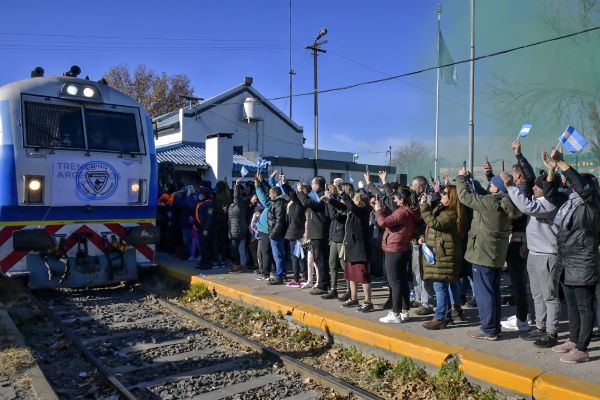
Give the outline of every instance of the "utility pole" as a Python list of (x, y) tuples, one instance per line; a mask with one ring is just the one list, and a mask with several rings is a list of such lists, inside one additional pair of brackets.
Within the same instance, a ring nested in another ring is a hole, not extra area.
[(471, 24), (470, 28), (471, 32), (470, 41), (470, 94), (469, 117), (468, 144), (468, 167), (471, 172), (473, 171), (474, 163), (474, 95), (475, 63), (474, 65), (475, 49), (475, 0), (470, 0), (471, 8)]
[(292, 110), (293, 92), (292, 88), (293, 88), (292, 82), (293, 80), (293, 76), (296, 74), (292, 67), (292, 0), (289, 0), (289, 118), (292, 119)]
[(319, 47), (328, 42), (327, 40), (319, 41), (319, 39), (327, 34), (327, 28), (322, 28), (316, 38), (312, 45), (304, 47), (313, 51), (314, 77), (314, 149), (314, 153), (313, 157), (315, 176), (318, 176), (318, 61), (318, 52), (324, 53), (327, 52)]

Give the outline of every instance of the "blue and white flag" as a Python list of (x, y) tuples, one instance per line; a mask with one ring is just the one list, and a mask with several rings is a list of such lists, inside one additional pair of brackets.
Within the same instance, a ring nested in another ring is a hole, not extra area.
[(267, 172), (268, 168), (271, 164), (271, 161), (265, 160), (267, 159), (258, 158), (257, 163), (257, 168), (259, 172)]
[(434, 265), (435, 265), (435, 256), (432, 250), (424, 243), (422, 243), (421, 246), (422, 252), (425, 258), (429, 264)]
[(527, 137), (532, 127), (532, 124), (523, 124), (518, 136), (521, 137)]
[(438, 30), (437, 55), (438, 66), (447, 65), (451, 66), (440, 68), (439, 72), (441, 80), (445, 83), (452, 86), (456, 86), (457, 80), (456, 65), (450, 65), (455, 63), (446, 45), (445, 41), (441, 32), (441, 30)]
[(354, 183), (354, 181), (352, 176), (350, 173), (349, 177), (349, 181), (350, 183)]
[(240, 172), (242, 177), (248, 176), (249, 172), (244, 165), (243, 167), (242, 165)]
[(296, 239), (296, 243), (294, 248), (293, 255), (300, 259), (304, 259), (305, 256), (303, 247), (302, 246), (300, 241)]
[(276, 186), (280, 188), (283, 195), (284, 195), (288, 194), (285, 192), (284, 185), (281, 181), (278, 181), (276, 185)]
[(588, 143), (584, 137), (573, 127), (569, 125), (559, 139), (559, 144), (564, 145), (567, 150), (572, 153), (576, 153), (586, 147)]

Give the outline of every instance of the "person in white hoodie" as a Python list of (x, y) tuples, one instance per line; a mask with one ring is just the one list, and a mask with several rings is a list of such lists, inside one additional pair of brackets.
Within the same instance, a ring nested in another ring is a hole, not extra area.
[(555, 179), (555, 163), (550, 164), (546, 156), (544, 160), (550, 174), (540, 174), (535, 180), (533, 188), (533, 197), (529, 198), (512, 182), (512, 178), (507, 173), (501, 173), (501, 177), (504, 182), (511, 200), (520, 211), (529, 217), (526, 229), (527, 244), (529, 252), (527, 260), (527, 267), (534, 304), (536, 319), (536, 329), (528, 334), (536, 347), (550, 348), (556, 345), (560, 310), (559, 287), (559, 277), (555, 270), (557, 258), (557, 228), (553, 223), (558, 208), (544, 197), (544, 181), (551, 182)]

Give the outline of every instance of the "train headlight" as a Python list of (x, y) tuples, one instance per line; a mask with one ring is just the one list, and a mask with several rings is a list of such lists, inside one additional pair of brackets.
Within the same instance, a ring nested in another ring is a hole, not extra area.
[(84, 96), (89, 98), (94, 97), (95, 93), (95, 91), (94, 89), (90, 87), (87, 87), (83, 89), (83, 94)]
[(96, 99), (100, 100), (101, 96), (99, 90), (95, 86), (88, 84), (68, 83), (63, 85), (61, 89), (61, 95), (69, 97), (77, 97), (89, 99)]
[(25, 203), (30, 204), (43, 204), (44, 184), (44, 176), (25, 176)]
[(74, 85), (68, 85), (66, 88), (67, 95), (68, 94), (74, 96), (76, 96), (78, 93), (78, 87)]
[(130, 203), (135, 203), (142, 204), (146, 201), (145, 197), (146, 179), (129, 179), (128, 184), (128, 197)]

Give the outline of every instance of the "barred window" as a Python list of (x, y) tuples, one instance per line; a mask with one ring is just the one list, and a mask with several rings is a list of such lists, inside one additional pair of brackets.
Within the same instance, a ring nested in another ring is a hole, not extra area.
[(25, 101), (25, 112), (26, 146), (30, 147), (49, 148), (63, 148), (84, 149), (85, 147), (83, 124), (81, 111), (81, 107), (74, 107), (63, 105), (59, 105)]

